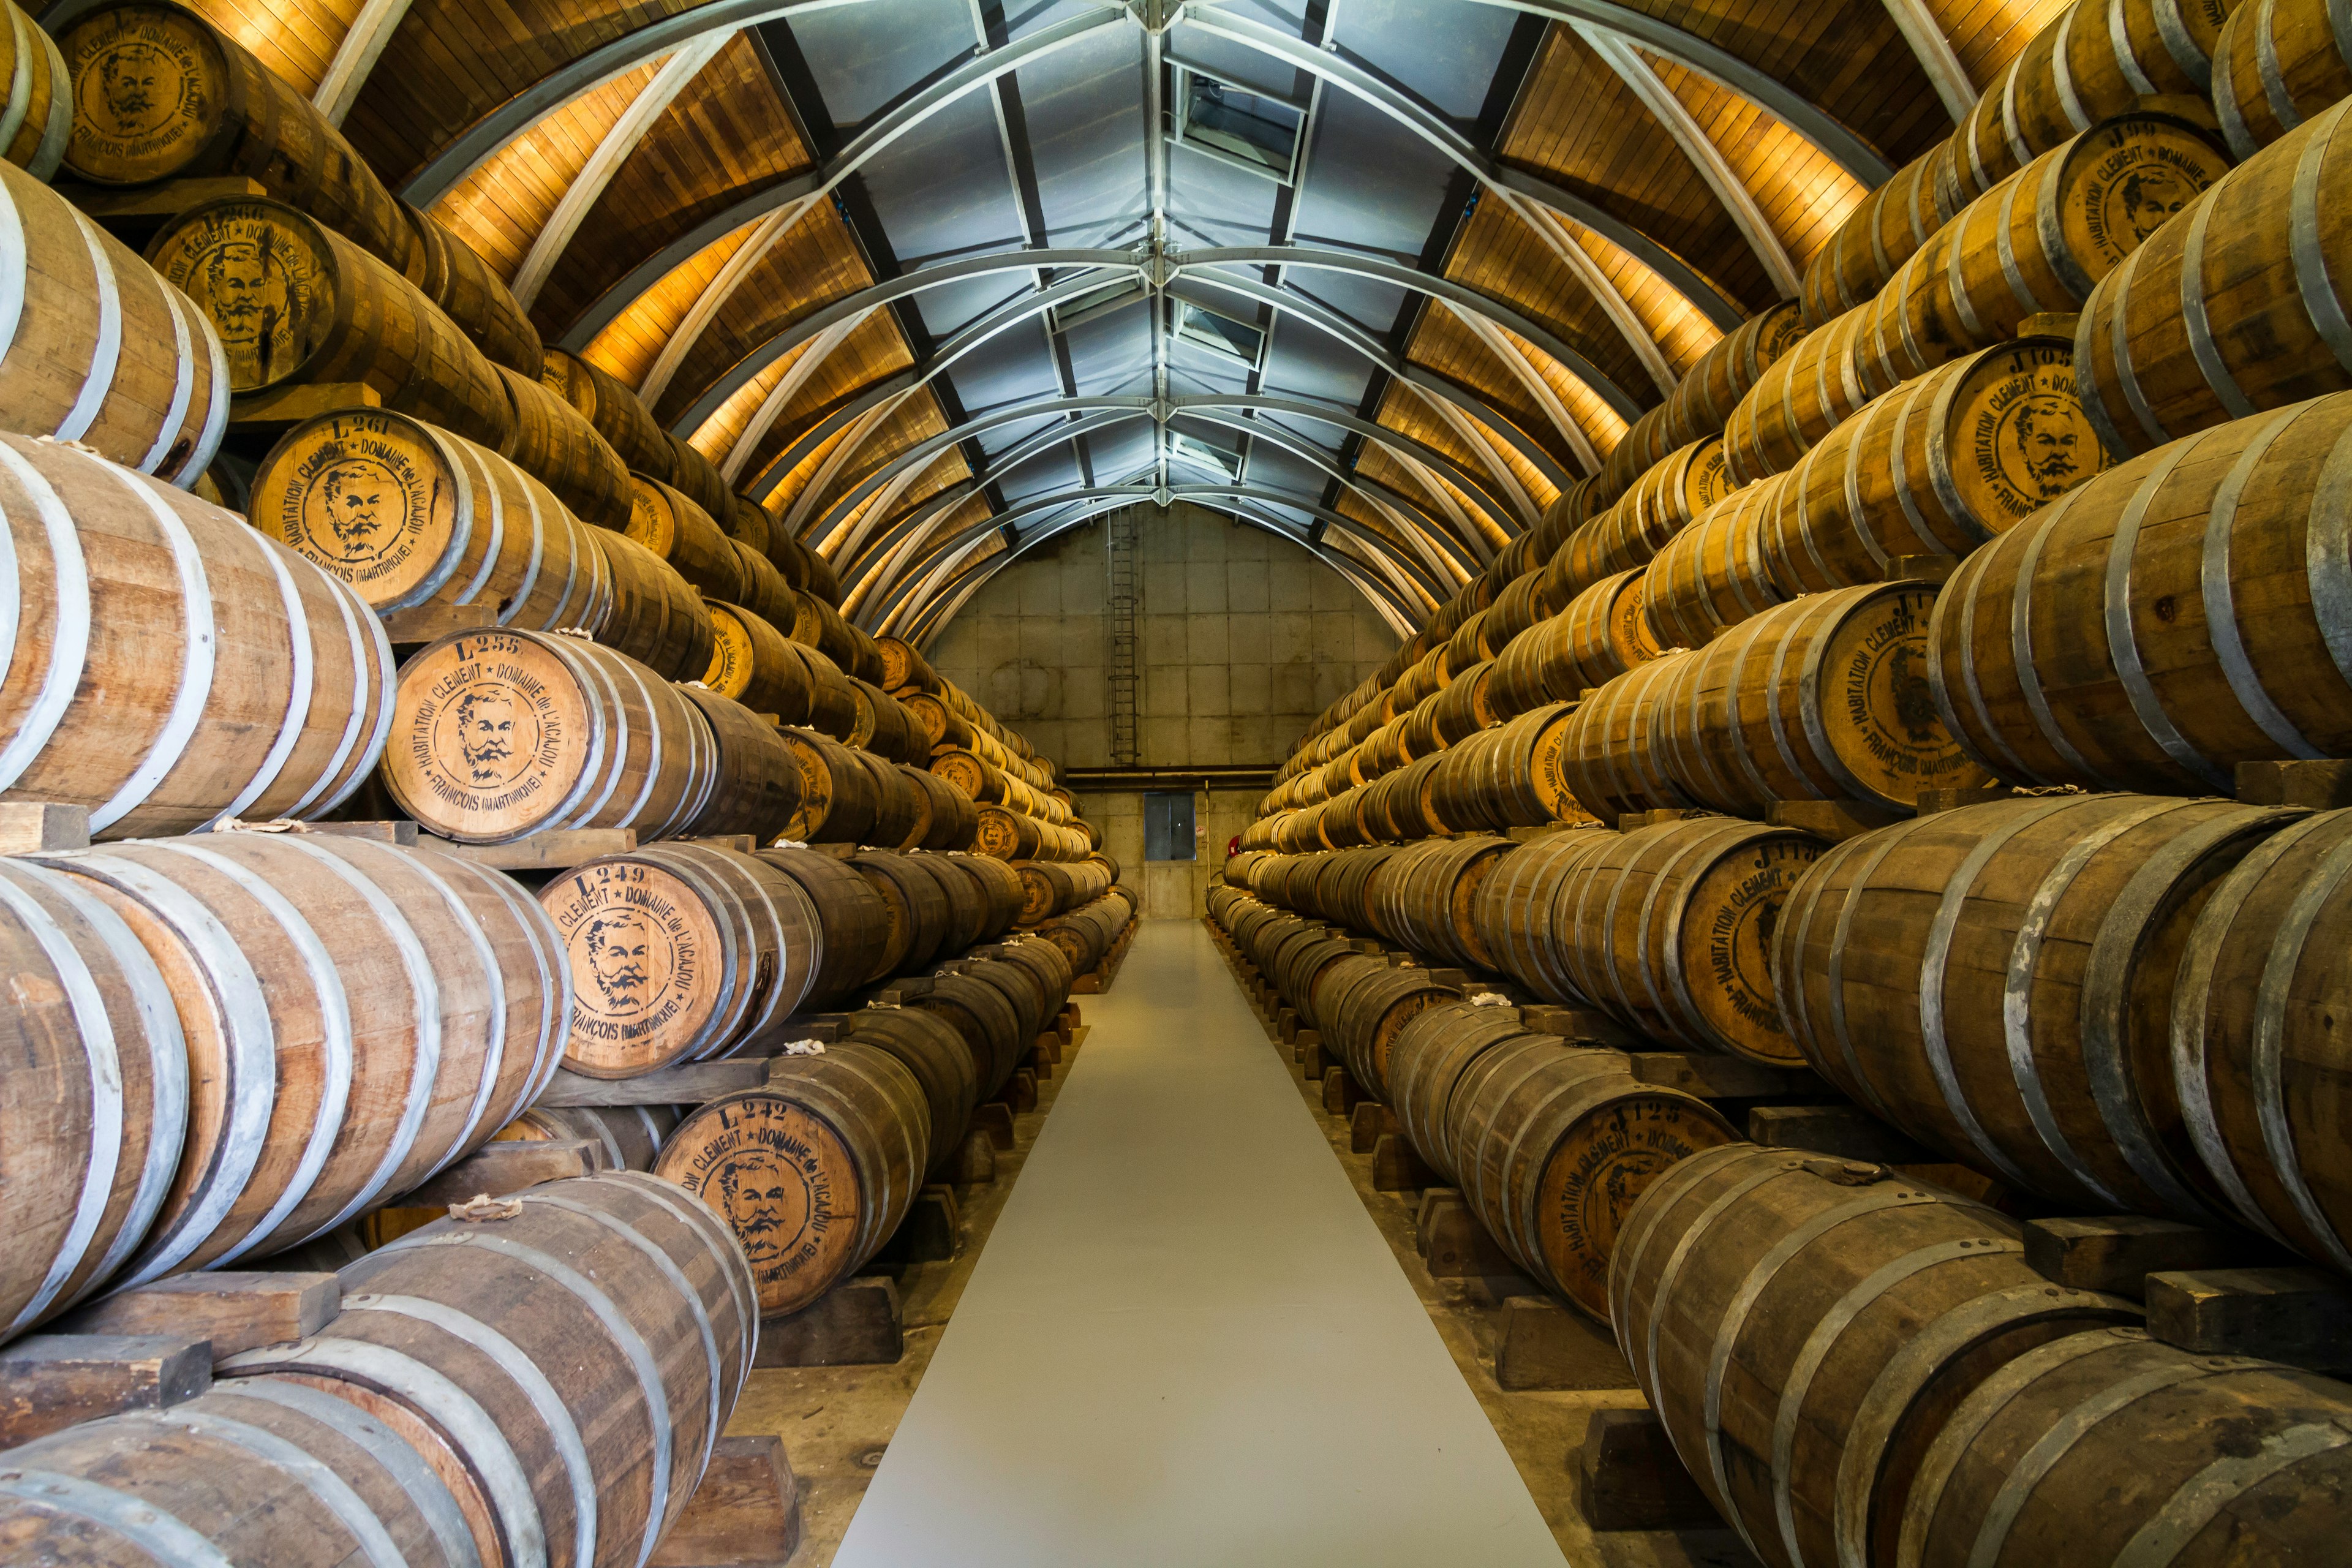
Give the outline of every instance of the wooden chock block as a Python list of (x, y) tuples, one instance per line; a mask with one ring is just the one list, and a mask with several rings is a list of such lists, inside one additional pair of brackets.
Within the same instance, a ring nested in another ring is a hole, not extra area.
[(1847, 1159), (1895, 1165), (1935, 1163), (1937, 1157), (1895, 1129), (1853, 1106), (1760, 1106), (1749, 1111), (1748, 1140), (1768, 1147), (1796, 1149)]
[(2025, 1261), (2045, 1278), (2066, 1287), (2142, 1299), (2148, 1275), (2163, 1272), (2191, 1271), (2278, 1261), (2278, 1250), (2247, 1235), (2139, 1215), (2040, 1219), (2025, 1224)]
[(1883, 580), (1888, 583), (1920, 582), (1940, 585), (1957, 572), (1959, 562), (1958, 556), (1940, 553), (1896, 555), (1889, 558), (1883, 574)]
[(1328, 1115), (1343, 1118), (1350, 1117), (1360, 1097), (1360, 1091), (1344, 1066), (1333, 1065), (1327, 1069), (1321, 1079), (1324, 1109)]
[(887, 1279), (861, 1274), (841, 1281), (816, 1300), (793, 1315), (761, 1320), (754, 1364), (762, 1368), (895, 1363), (903, 1352), (898, 1288)]
[(1016, 1112), (1028, 1112), (1035, 1110), (1038, 1103), (1037, 1078), (1034, 1071), (1026, 1067), (1015, 1069), (1006, 1089), (1013, 1108)]
[(1277, 1008), (1275, 1022), (1277, 1037), (1286, 1043), (1295, 1038), (1300, 1026), (1296, 1009), (1286, 1005)]
[(1651, 1410), (1596, 1410), (1590, 1418), (1581, 1449), (1573, 1458), (1579, 1478), (1580, 1512), (1594, 1531), (1646, 1531), (1720, 1528), (1723, 1521), (1671, 1444), (1662, 1423)]
[(1352, 1152), (1368, 1153), (1373, 1151), (1380, 1137), (1384, 1134), (1400, 1132), (1402, 1128), (1392, 1110), (1384, 1105), (1367, 1100), (1356, 1103), (1350, 1114), (1350, 1149)]
[(1460, 1204), (1462, 1195), (1457, 1188), (1431, 1186), (1423, 1189), (1416, 1214), (1416, 1249), (1421, 1258), (1427, 1258), (1431, 1249), (1431, 1226), (1433, 1215), (1438, 1208), (1448, 1203)]
[(1311, 1081), (1321, 1081), (1332, 1064), (1318, 1035), (1305, 1048), (1302, 1058), (1303, 1077)]
[(1072, 984), (1072, 993), (1078, 994), (1098, 994), (1103, 987), (1098, 974), (1090, 973), (1076, 977)]
[(898, 1228), (882, 1250), (895, 1260), (910, 1264), (949, 1260), (954, 1257), (957, 1245), (958, 1212), (951, 1188), (946, 1185), (929, 1185), (919, 1192)]
[(965, 1185), (992, 1184), (995, 1177), (995, 1148), (989, 1133), (976, 1128), (969, 1131), (950, 1160), (945, 1173), (953, 1184)]
[(758, 1057), (680, 1064), (627, 1079), (604, 1080), (560, 1068), (536, 1103), (554, 1107), (618, 1107), (640, 1105), (701, 1104), (731, 1093), (758, 1089), (766, 1083), (774, 1061)]
[(2322, 1372), (2352, 1371), (2352, 1286), (2336, 1274), (2305, 1267), (2162, 1271), (2146, 1277), (2147, 1329), (2152, 1338), (2196, 1353), (2255, 1357)]
[(1528, 1031), (1629, 1052), (1641, 1049), (1652, 1042), (1595, 1009), (1540, 1004), (1520, 1007), (1520, 1023)]
[(155, 1336), (210, 1342), (215, 1361), (265, 1346), (295, 1342), (319, 1331), (339, 1313), (341, 1299), (338, 1277), (331, 1272), (200, 1271), (170, 1277), (113, 1294), (63, 1316), (55, 1326), (73, 1335)]
[(1400, 1133), (1384, 1134), (1378, 1140), (1373, 1152), (1373, 1185), (1376, 1191), (1417, 1191), (1432, 1184), (1437, 1177)]
[(801, 1542), (802, 1522), (798, 1488), (781, 1436), (764, 1435), (719, 1437), (692, 1498), (656, 1546), (646, 1568), (783, 1568)]
[(13, 1447), (86, 1421), (131, 1411), (164, 1408), (204, 1394), (211, 1384), (212, 1352), (205, 1341), (182, 1334), (43, 1333), (23, 1338), (0, 1350), (0, 1447)]
[(1058, 1032), (1048, 1030), (1036, 1037), (1035, 1049), (1044, 1059), (1054, 1065), (1061, 1065), (1064, 1060), (1065, 1039)]
[(415, 847), (419, 839), (419, 826), (414, 821), (385, 820), (380, 821), (315, 822), (300, 825), (303, 833), (357, 838), (410, 847)]
[(1035, 1081), (1042, 1083), (1051, 1079), (1054, 1069), (1052, 1060), (1042, 1047), (1034, 1045), (1024, 1063), (1024, 1068), (1034, 1075)]
[(2250, 805), (2302, 806), (2316, 809), (2336, 809), (2352, 805), (2352, 760), (2242, 762), (2236, 765), (2236, 793), (2240, 801)]
[(467, 845), (434, 838), (431, 847), (489, 868), (508, 871), (563, 870), (605, 856), (633, 852), (637, 847), (635, 828), (545, 829), (502, 844)]
[(1014, 1145), (1013, 1114), (1013, 1106), (1002, 1100), (981, 1104), (975, 1108), (971, 1123), (973, 1130), (985, 1134), (993, 1148), (999, 1151), (1010, 1151)]
[(45, 802), (0, 803), (0, 855), (20, 855), (87, 849), (90, 845), (88, 807)]
[(1471, 1211), (1457, 1189), (1429, 1189), (1439, 1195), (1433, 1201), (1425, 1196), (1417, 1230), (1417, 1242), (1433, 1277), (1444, 1279), (1498, 1278), (1517, 1273), (1518, 1268)]
[(2016, 792), (2011, 785), (1995, 785), (1969, 788), (1927, 790), (1921, 793), (1916, 803), (1916, 814), (1923, 816), (1968, 805), (2012, 797)]
[(499, 1196), (552, 1181), (587, 1174), (602, 1168), (607, 1156), (602, 1147), (583, 1140), (500, 1141), (487, 1144), (399, 1199), (402, 1205), (418, 1207), (465, 1202), (477, 1194)]
[(1826, 1084), (1809, 1069), (1772, 1068), (1729, 1056), (1701, 1053), (1635, 1052), (1631, 1055), (1633, 1075), (1643, 1083), (1674, 1089), (1705, 1099), (1758, 1099), (1776, 1096), (1827, 1093)]
[(1301, 1029), (1291, 1042), (1293, 1064), (1304, 1064), (1308, 1049), (1319, 1045), (1320, 1037), (1318, 1032), (1311, 1029)]
[(1608, 1330), (1547, 1297), (1516, 1296), (1504, 1300), (1498, 1325), (1496, 1373), (1498, 1385), (1507, 1391), (1628, 1389), (1639, 1386)]
[(1803, 829), (1835, 843), (1908, 819), (1906, 816), (1854, 802), (1834, 801), (1778, 801), (1769, 805), (1765, 819), (1771, 826)]

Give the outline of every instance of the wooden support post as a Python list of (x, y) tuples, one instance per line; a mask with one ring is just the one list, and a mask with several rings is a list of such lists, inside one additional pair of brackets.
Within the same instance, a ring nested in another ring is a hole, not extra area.
[(2147, 1330), (2151, 1337), (2195, 1353), (2259, 1357), (2323, 1373), (2352, 1370), (2352, 1289), (2341, 1277), (2310, 1267), (2163, 1271), (2147, 1277)]
[(1594, 1531), (1644, 1531), (1720, 1528), (1723, 1521), (1675, 1449), (1654, 1413), (1644, 1409), (1595, 1411), (1590, 1419), (1578, 1462), (1580, 1512)]
[(1010, 1151), (1014, 1145), (1013, 1112), (1011, 1105), (1001, 1099), (976, 1106), (971, 1123), (972, 1129), (986, 1135), (992, 1147), (999, 1151)]
[(1370, 1153), (1376, 1148), (1378, 1140), (1383, 1134), (1402, 1132), (1402, 1126), (1390, 1108), (1368, 1100), (1357, 1102), (1350, 1114), (1350, 1152), (1358, 1153)]
[(319, 1331), (339, 1313), (341, 1297), (337, 1277), (331, 1272), (289, 1271), (279, 1272), (196, 1272), (171, 1277), (115, 1293), (63, 1316), (55, 1326), (75, 1335), (157, 1336), (209, 1341), (215, 1361), (265, 1346), (295, 1342)]
[(88, 807), (43, 802), (0, 803), (0, 855), (23, 855), (86, 849), (90, 846)]
[(1345, 1067), (1334, 1064), (1327, 1069), (1321, 1079), (1324, 1109), (1327, 1114), (1341, 1118), (1349, 1118), (1361, 1095), (1360, 1090)]
[(211, 1383), (212, 1354), (205, 1341), (184, 1336), (46, 1333), (23, 1338), (0, 1350), (0, 1448), (14, 1447), (79, 1423), (131, 1411), (164, 1408), (205, 1393)]
[(1828, 1093), (1827, 1085), (1809, 1069), (1771, 1068), (1729, 1056), (1696, 1053), (1636, 1052), (1630, 1057), (1634, 1078), (1643, 1083), (1674, 1089), (1708, 1100), (1748, 1099)]
[(976, 1128), (969, 1131), (950, 1159), (947, 1170), (950, 1180), (957, 1185), (992, 1184), (995, 1176), (995, 1150), (990, 1133)]
[(2154, 1273), (2222, 1268), (2279, 1261), (2279, 1250), (2248, 1235), (2140, 1215), (2040, 1219), (2025, 1224), (2025, 1262), (2048, 1279), (2069, 1288), (2143, 1299), (2147, 1277)]
[(487, 1144), (397, 1200), (401, 1206), (422, 1207), (463, 1203), (477, 1195), (499, 1196), (552, 1181), (584, 1175), (603, 1168), (603, 1147), (583, 1140), (502, 1141)]
[(816, 1300), (794, 1314), (761, 1320), (754, 1365), (761, 1367), (793, 1367), (895, 1363), (903, 1352), (898, 1289), (888, 1279), (862, 1274), (841, 1281)]
[(1608, 1330), (1547, 1297), (1516, 1296), (1505, 1300), (1501, 1310), (1495, 1365), (1497, 1384), (1507, 1391), (1628, 1389), (1639, 1386)]
[(1416, 1191), (1432, 1184), (1436, 1175), (1420, 1158), (1402, 1134), (1383, 1134), (1378, 1141), (1373, 1151), (1373, 1184), (1376, 1191)]
[(646, 1568), (782, 1568), (798, 1549), (803, 1534), (798, 1488), (781, 1436), (766, 1435), (719, 1437), (694, 1495), (655, 1548)]
[(1501, 1278), (1517, 1273), (1519, 1266), (1508, 1257), (1467, 1206), (1457, 1188), (1425, 1188), (1416, 1228), (1416, 1244), (1433, 1279)]
[(1847, 1159), (1895, 1165), (1935, 1163), (1938, 1158), (1889, 1126), (1856, 1108), (1842, 1105), (1759, 1107), (1749, 1111), (1748, 1140), (1768, 1147), (1796, 1149)]

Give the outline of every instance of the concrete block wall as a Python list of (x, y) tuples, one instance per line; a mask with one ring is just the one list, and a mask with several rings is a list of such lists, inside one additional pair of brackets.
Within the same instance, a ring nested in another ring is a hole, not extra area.
[[(1139, 509), (1138, 764), (1163, 768), (1275, 763), (1315, 715), (1373, 672), (1394, 651), (1399, 638), (1346, 579), (1302, 549), (1214, 513), (1181, 504)], [(1060, 535), (994, 577), (925, 649), (932, 664), (1068, 768), (1112, 765), (1108, 679), (1111, 642), (1106, 523)], [(1201, 859), (1145, 865), (1139, 794), (1082, 796), (1081, 811), (1097, 824), (1151, 919), (1195, 916), (1225, 844), (1254, 816), (1256, 795), (1222, 791), (1195, 796)]]

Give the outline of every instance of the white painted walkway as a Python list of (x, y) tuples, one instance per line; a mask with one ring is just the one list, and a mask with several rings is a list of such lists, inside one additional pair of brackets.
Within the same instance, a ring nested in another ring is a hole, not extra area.
[(1081, 1002), (1091, 1030), (835, 1560), (836, 1568), (1558, 1568), (1564, 1561), (1517, 1472), (1265, 1035), (1197, 923), (1160, 921), (1141, 931), (1111, 994)]

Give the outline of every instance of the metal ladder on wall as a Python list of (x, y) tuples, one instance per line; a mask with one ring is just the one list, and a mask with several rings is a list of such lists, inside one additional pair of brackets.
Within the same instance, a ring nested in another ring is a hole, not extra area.
[(1138, 557), (1140, 506), (1113, 510), (1108, 521), (1108, 606), (1111, 633), (1108, 670), (1111, 754), (1114, 764), (1131, 767), (1139, 761), (1138, 725), (1139, 696), (1135, 620), (1139, 592)]

